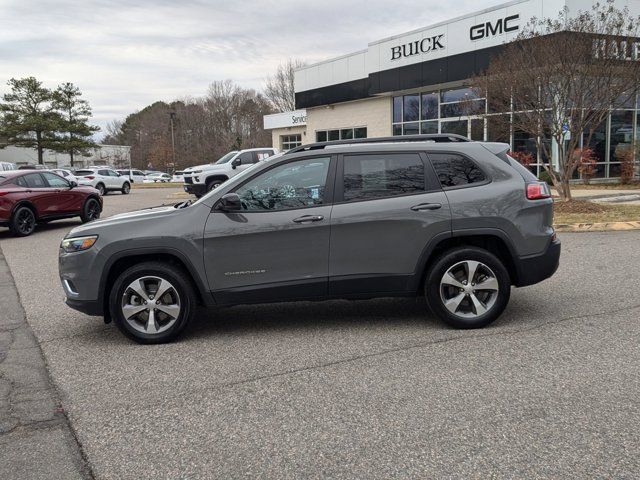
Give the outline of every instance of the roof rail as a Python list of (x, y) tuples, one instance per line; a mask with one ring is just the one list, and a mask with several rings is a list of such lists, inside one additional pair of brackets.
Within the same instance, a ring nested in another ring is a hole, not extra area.
[(470, 142), (469, 138), (456, 134), (423, 134), (421, 135), (413, 135), (369, 138), (353, 139), (330, 141), (320, 142), (302, 145), (289, 150), (284, 154), (289, 154), (304, 151), (322, 149), (329, 146), (343, 145), (360, 144), (391, 143), (418, 142), (436, 142), (440, 143), (455, 142)]

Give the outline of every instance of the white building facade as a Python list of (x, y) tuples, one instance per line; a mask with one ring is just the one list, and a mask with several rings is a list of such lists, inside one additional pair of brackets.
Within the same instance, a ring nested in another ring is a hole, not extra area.
[[(74, 155), (74, 168), (79, 168), (97, 165), (105, 165), (116, 168), (125, 168), (130, 166), (130, 146), (110, 145), (98, 145), (98, 147), (90, 150), (90, 156)], [(7, 162), (16, 164), (18, 167), (28, 165), (34, 165), (38, 164), (38, 155), (36, 149), (12, 146), (8, 146), (4, 148), (0, 148), (0, 162)], [(43, 153), (43, 161), (46, 167), (51, 168), (70, 168), (70, 158), (68, 154), (46, 150)]]
[[(486, 99), (477, 97), (467, 81), (488, 66), (491, 57), (501, 50), (504, 43), (513, 41), (531, 18), (556, 18), (565, 7), (570, 14), (591, 9), (596, 2), (589, 0), (518, 0), (402, 34), (371, 42), (366, 49), (305, 67), (295, 71), (296, 106), (305, 112), (305, 126), (280, 125), (265, 117), (265, 128), (271, 129), (274, 145), (281, 148), (289, 129), (295, 128), (301, 143), (330, 140), (426, 133), (457, 133), (475, 140), (510, 142), (514, 151), (531, 151), (536, 141), (522, 132), (498, 130), (484, 115), (487, 111)], [(638, 118), (640, 99), (634, 98), (625, 109), (613, 111), (605, 124), (600, 126), (590, 145), (598, 159), (596, 177), (619, 177), (620, 162), (617, 154), (623, 146), (635, 144), (640, 130)], [(634, 16), (640, 14), (640, 0), (620, 0), (617, 4), (621, 7), (626, 6)], [(631, 46), (629, 55), (640, 62), (640, 43)], [(477, 107), (476, 115), (470, 114), (469, 101)], [(284, 119), (293, 112), (278, 114)], [(533, 169), (538, 174), (540, 166), (534, 165)]]

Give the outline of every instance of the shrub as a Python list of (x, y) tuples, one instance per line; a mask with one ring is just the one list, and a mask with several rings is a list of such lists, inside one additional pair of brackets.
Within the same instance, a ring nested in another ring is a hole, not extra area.
[(576, 148), (573, 153), (573, 159), (578, 165), (578, 170), (585, 184), (589, 184), (591, 178), (595, 177), (597, 158), (592, 148)]
[(534, 159), (533, 155), (529, 152), (523, 151), (509, 151), (507, 154), (516, 160), (524, 166), (528, 166), (534, 163)]
[(629, 146), (620, 149), (616, 154), (616, 158), (621, 162), (620, 183), (624, 184), (628, 184), (632, 182), (634, 178), (635, 174), (634, 155), (633, 149)]
[(547, 170), (541, 170), (541, 171), (538, 177), (539, 180), (547, 183), (548, 185), (553, 186), (553, 182), (549, 173)]

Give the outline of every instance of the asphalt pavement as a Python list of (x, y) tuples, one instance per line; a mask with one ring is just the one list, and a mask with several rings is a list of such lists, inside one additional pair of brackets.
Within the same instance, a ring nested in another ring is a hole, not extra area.
[[(57, 275), (57, 247), (62, 236), (78, 222), (68, 220), (50, 223), (28, 238), (14, 239), (0, 229), (0, 244), (12, 273), (27, 320), (41, 346), (58, 400), (77, 439), (77, 446), (93, 477), (101, 479), (199, 478), (637, 478), (640, 471), (640, 232), (562, 234), (563, 253), (558, 274), (539, 285), (513, 290), (511, 302), (504, 315), (491, 327), (474, 331), (453, 331), (428, 314), (422, 300), (394, 299), (247, 306), (200, 312), (181, 340), (169, 345), (141, 346), (126, 339), (114, 326), (65, 307)], [(105, 198), (106, 215), (164, 202), (169, 189), (133, 190), (130, 196), (111, 194)]]

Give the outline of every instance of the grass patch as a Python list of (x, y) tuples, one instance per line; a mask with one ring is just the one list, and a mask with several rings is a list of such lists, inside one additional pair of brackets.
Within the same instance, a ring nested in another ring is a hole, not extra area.
[(554, 206), (554, 223), (559, 224), (588, 223), (602, 223), (632, 221), (640, 221), (640, 205), (608, 204), (600, 204), (586, 201), (574, 200), (569, 202), (555, 201)]
[(640, 182), (636, 181), (628, 184), (621, 184), (617, 183), (609, 184), (601, 183), (603, 184), (591, 184), (587, 185), (583, 184), (573, 184), (571, 187), (572, 190), (640, 190)]

